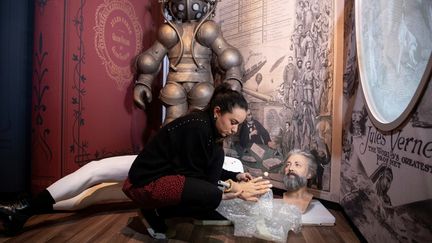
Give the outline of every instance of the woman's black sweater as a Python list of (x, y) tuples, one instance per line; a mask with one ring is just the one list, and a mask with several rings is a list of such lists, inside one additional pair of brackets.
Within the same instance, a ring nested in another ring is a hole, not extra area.
[(221, 138), (216, 129), (212, 113), (207, 111), (195, 111), (187, 115), (179, 118), (161, 128), (154, 138), (147, 144), (134, 161), (129, 172), (129, 179), (134, 186), (143, 186), (161, 177), (168, 175), (183, 175), (186, 177), (192, 177), (204, 180), (216, 185), (218, 180), (235, 179), (236, 173), (224, 170), (222, 168), (224, 160), (224, 152)]

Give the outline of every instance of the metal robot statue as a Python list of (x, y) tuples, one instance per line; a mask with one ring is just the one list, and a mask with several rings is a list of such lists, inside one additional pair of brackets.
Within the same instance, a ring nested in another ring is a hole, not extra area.
[(223, 75), (223, 82), (229, 82), (234, 90), (242, 90), (243, 64), (243, 59), (239, 51), (228, 43), (223, 37), (219, 26), (212, 19), (218, 0), (160, 0), (162, 13), (167, 21), (158, 29), (158, 38), (152, 46), (138, 56), (137, 61), (138, 79), (135, 83), (134, 92), (134, 101), (140, 108), (145, 109), (145, 103), (152, 100), (151, 88), (153, 81), (161, 69), (164, 56), (167, 55), (170, 63), (166, 84), (160, 92), (160, 98), (166, 108), (166, 116), (164, 125), (194, 109), (203, 109), (211, 98), (214, 88), (214, 80), (212, 72), (212, 56), (216, 61), (216, 65)]

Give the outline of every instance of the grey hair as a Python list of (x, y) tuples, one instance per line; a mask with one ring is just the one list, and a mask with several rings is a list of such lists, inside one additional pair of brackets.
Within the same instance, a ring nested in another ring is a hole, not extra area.
[(307, 150), (293, 149), (288, 154), (285, 161), (286, 161), (293, 155), (300, 155), (304, 156), (307, 160), (308, 164), (308, 173), (312, 174), (311, 175), (311, 178), (315, 177), (318, 165), (317, 164), (317, 160), (315, 156)]

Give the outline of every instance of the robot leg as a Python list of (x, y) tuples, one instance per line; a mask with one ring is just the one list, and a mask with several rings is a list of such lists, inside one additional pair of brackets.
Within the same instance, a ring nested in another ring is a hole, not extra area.
[(202, 110), (206, 107), (210, 100), (213, 94), (214, 90), (214, 85), (209, 82), (202, 82), (197, 84), (189, 91), (188, 96), (189, 110), (192, 110), (197, 109)]
[(164, 104), (166, 108), (166, 115), (164, 125), (181, 116), (187, 113), (188, 107), (186, 96), (187, 95), (186, 91), (181, 84), (174, 82), (168, 82), (163, 88), (160, 93), (160, 99)]

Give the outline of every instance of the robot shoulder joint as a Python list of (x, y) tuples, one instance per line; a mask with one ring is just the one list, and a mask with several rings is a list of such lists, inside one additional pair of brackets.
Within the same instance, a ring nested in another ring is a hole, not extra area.
[(176, 32), (171, 26), (167, 24), (163, 24), (159, 29), (158, 34), (158, 39), (161, 44), (168, 49), (172, 48), (175, 45), (179, 42), (179, 37)]
[(212, 44), (217, 38), (221, 36), (221, 34), (219, 26), (213, 21), (209, 20), (209, 21), (204, 22), (200, 28), (197, 34), (197, 40), (203, 45), (208, 47), (212, 45)]

